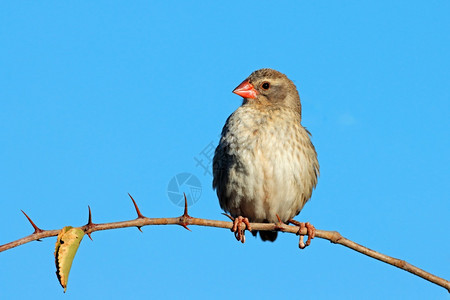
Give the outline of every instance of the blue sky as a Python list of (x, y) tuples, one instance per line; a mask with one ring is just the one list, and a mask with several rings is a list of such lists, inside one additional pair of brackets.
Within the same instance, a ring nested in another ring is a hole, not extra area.
[[(179, 173), (193, 174), (201, 186), (201, 194), (190, 210), (192, 216), (225, 220), (211, 185), (212, 177), (195, 162), (210, 146), (215, 145), (226, 118), (240, 105), (241, 99), (230, 91), (255, 70), (267, 66), (283, 72), (297, 84), (303, 104), (303, 125), (312, 132), (321, 167), (321, 177), (312, 198), (296, 219), (313, 223), (318, 229), (335, 230), (356, 242), (411, 263), (446, 279), (450, 278), (449, 206), (450, 54), (449, 1), (315, 1), (191, 2), (176, 1), (86, 2), (29, 1), (0, 3), (0, 189), (2, 193), (0, 215), (0, 245), (33, 232), (19, 209), (24, 209), (43, 230), (84, 225), (90, 204), (95, 223), (132, 219), (136, 216), (127, 194), (132, 194), (147, 217), (175, 217), (183, 210), (169, 199), (168, 184)], [(226, 298), (237, 296), (245, 298), (364, 299), (448, 299), (448, 293), (442, 288), (403, 271), (324, 240), (316, 239), (304, 252), (297, 249), (297, 236), (282, 233), (275, 243), (264, 243), (249, 236), (245, 245), (236, 242), (229, 230), (193, 227), (191, 233), (178, 226), (143, 227), (144, 234), (133, 228), (93, 233), (94, 242), (84, 238), (74, 262), (65, 295), (56, 279), (53, 254), (55, 237), (27, 244), (0, 254), (0, 299), (81, 299), (149, 297)]]

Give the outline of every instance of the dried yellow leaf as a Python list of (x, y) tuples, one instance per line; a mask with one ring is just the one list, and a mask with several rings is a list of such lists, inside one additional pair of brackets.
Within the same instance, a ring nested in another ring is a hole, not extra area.
[(85, 233), (82, 229), (78, 228), (74, 228), (70, 226), (67, 226), (62, 229), (58, 235), (55, 248), (55, 254), (56, 274), (61, 285), (64, 289), (64, 292), (66, 292), (69, 273), (72, 265), (73, 260), (83, 237)]

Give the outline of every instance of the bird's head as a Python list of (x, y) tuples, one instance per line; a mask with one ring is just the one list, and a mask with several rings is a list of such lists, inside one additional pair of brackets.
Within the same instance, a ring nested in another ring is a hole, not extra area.
[(299, 94), (293, 82), (282, 73), (272, 69), (264, 68), (266, 69), (261, 69), (254, 72), (237, 87), (232, 92), (244, 98), (244, 104), (252, 104), (272, 106), (282, 106), (291, 108), (301, 113), (301, 107)]

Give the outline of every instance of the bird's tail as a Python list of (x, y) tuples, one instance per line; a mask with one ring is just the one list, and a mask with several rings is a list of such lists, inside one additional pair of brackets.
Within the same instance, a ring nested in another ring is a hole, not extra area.
[(270, 241), (272, 242), (276, 240), (278, 233), (277, 231), (256, 231), (252, 231), (252, 233), (255, 237), (256, 236), (257, 232), (259, 232), (260, 238), (261, 236), (262, 241)]

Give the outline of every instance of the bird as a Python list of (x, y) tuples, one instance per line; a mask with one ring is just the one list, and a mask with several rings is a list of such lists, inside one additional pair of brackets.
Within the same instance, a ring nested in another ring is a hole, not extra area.
[[(290, 222), (298, 226), (307, 228), (308, 236), (307, 246), (314, 234), (314, 227), (308, 223), (301, 223), (291, 219), (299, 214), (305, 204), (310, 198), (317, 184), (320, 171), (316, 150), (311, 141), (309, 131), (301, 125), (302, 109), (299, 94), (295, 85), (286, 75), (273, 69), (266, 68), (255, 71), (232, 91), (243, 98), (242, 104), (228, 117), (222, 130), (219, 143), (215, 150), (213, 161), (213, 187), (216, 191), (220, 206), (234, 222), (232, 228), (238, 241), (245, 242), (245, 228), (255, 236), (257, 232), (251, 230), (250, 222), (271, 223)], [(262, 241), (276, 241), (277, 231), (258, 231)], [(305, 248), (301, 234), (300, 248)]]

